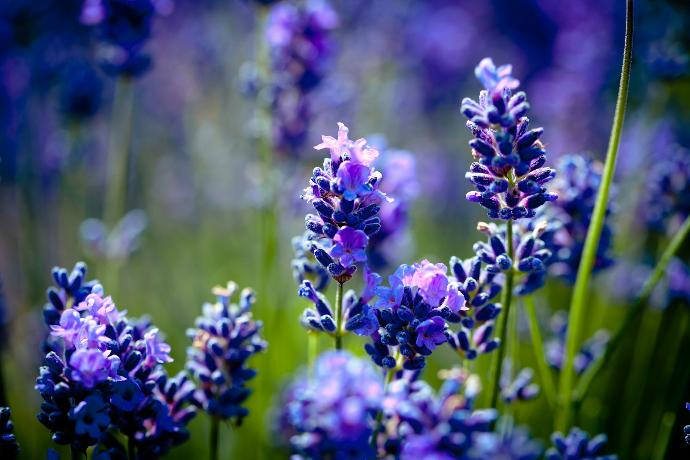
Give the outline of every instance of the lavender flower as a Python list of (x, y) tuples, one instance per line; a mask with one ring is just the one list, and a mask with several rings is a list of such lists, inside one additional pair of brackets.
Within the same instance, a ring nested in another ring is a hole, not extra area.
[(496, 67), (490, 58), (484, 58), (476, 68), (474, 73), (486, 89), (480, 92), (479, 102), (467, 98), (463, 99), (461, 110), (468, 119), (467, 126), (475, 138), (470, 141), (473, 157), (479, 161), (473, 163), (465, 177), (476, 186), (478, 190), (467, 194), (468, 201), (478, 203), (487, 209), (489, 217), (507, 220), (535, 216), (535, 210), (547, 202), (556, 200), (557, 195), (547, 192), (545, 185), (555, 177), (555, 170), (544, 166), (546, 159), (543, 145), (539, 140), (543, 132), (541, 127), (528, 131), (529, 119), (525, 116), (529, 109), (525, 92), (512, 93), (519, 85), (519, 81), (511, 76), (511, 65)]
[(273, 77), (273, 132), (274, 144), (279, 151), (297, 157), (307, 137), (309, 125), (312, 117), (311, 95), (320, 84), (326, 73), (333, 48), (330, 32), (338, 25), (338, 16), (326, 0), (310, 0), (299, 6), (285, 2), (274, 7), (271, 11), (265, 36), (271, 48), (271, 61)]
[(230, 420), (239, 425), (249, 412), (243, 405), (251, 394), (251, 390), (246, 383), (256, 376), (256, 371), (247, 366), (247, 360), (253, 355), (266, 349), (267, 344), (260, 336), (262, 322), (253, 320), (251, 310), (256, 298), (252, 290), (244, 289), (239, 295), (239, 303), (231, 303), (237, 292), (237, 285), (230, 281), (225, 288), (217, 287), (212, 290), (218, 299), (215, 304), (206, 303), (203, 307), (203, 315), (196, 319), (196, 328), (187, 330), (187, 334), (192, 343), (187, 352), (187, 369), (198, 381), (200, 387), (196, 396), (198, 403), (209, 415), (225, 420)]
[(306, 215), (306, 228), (318, 236), (311, 248), (315, 257), (337, 282), (343, 283), (351, 278), (356, 268), (356, 264), (366, 261), (366, 249), (369, 237), (379, 231), (381, 227), (380, 220), (377, 216), (381, 203), (389, 199), (379, 188), (382, 175), (371, 166), (378, 155), (378, 151), (368, 146), (365, 139), (348, 140), (348, 129), (344, 124), (339, 123), (338, 139), (323, 135), (323, 142), (314, 148), (319, 149), (328, 149), (331, 157), (324, 159), (323, 168), (315, 168), (308, 187), (301, 197), (313, 206), (318, 213)]
[(373, 432), (376, 414), (380, 409), (384, 392), (382, 376), (370, 364), (345, 352), (327, 352), (318, 358), (314, 366), (312, 375), (302, 374), (284, 392), (279, 408), (277, 431), (284, 441), (289, 444), (296, 459), (317, 458), (375, 458), (375, 453), (370, 444), (370, 438)]
[(82, 9), (80, 19), (82, 24), (97, 27), (103, 47), (101, 53), (103, 69), (108, 73), (114, 75), (123, 75), (133, 77), (139, 76), (148, 70), (151, 64), (151, 58), (143, 50), (144, 45), (150, 37), (153, 18), (158, 14), (162, 14), (169, 10), (171, 2), (163, 0), (85, 0)]
[(479, 257), (474, 257), (463, 261), (454, 256), (450, 260), (450, 268), (458, 287), (458, 291), (462, 296), (461, 302), (466, 306), (460, 310), (461, 319), (459, 332), (449, 335), (449, 343), (462, 357), (473, 361), (478, 355), (488, 353), (496, 349), (500, 343), (499, 339), (492, 338), (494, 327), (494, 320), (499, 314), (501, 310), (501, 305), (493, 302), (501, 291), (502, 286), (498, 281), (496, 271), (483, 264)]
[(504, 225), (498, 226), (492, 223), (479, 222), (476, 229), (490, 237), (488, 242), (478, 242), (474, 244), (473, 249), (476, 254), (487, 266), (487, 270), (496, 273), (512, 270), (519, 275), (523, 275), (516, 280), (515, 294), (520, 295), (526, 295), (534, 292), (544, 285), (547, 273), (546, 268), (552, 254), (541, 237), (547, 226), (544, 221), (533, 225), (533, 231), (523, 226), (518, 227), (513, 234), (513, 245), (516, 249), (514, 253), (514, 262), (507, 253), (506, 230)]
[(501, 395), (504, 402), (509, 403), (516, 401), (527, 401), (536, 398), (539, 392), (539, 386), (533, 383), (534, 371), (530, 368), (523, 368), (513, 378), (512, 369), (512, 363), (510, 359), (506, 358), (503, 363), (500, 381)]
[(590, 439), (589, 435), (575, 426), (566, 437), (562, 433), (557, 432), (552, 435), (552, 441), (555, 446), (547, 450), (545, 460), (615, 460), (619, 457), (615, 455), (599, 455), (607, 442), (607, 436), (604, 434), (600, 434)]
[(489, 433), (497, 414), (494, 409), (474, 410), (473, 406), (480, 389), (480, 383), (478, 377), (459, 370), (450, 375), (436, 396), (425, 381), (409, 381), (403, 378), (393, 381), (383, 403), (383, 408), (385, 432), (380, 437), (380, 447), (385, 453), (404, 460), (419, 459), (476, 459), (488, 457), (472, 457), (470, 453), (479, 433)]
[[(396, 359), (392, 355), (396, 352), (402, 355), (402, 367), (409, 370), (421, 369), (425, 364), (425, 360), (436, 347), (450, 340), (452, 336), (447, 323), (458, 323), (465, 308), (465, 299), (460, 293), (458, 283), (450, 281), (447, 274), (447, 267), (443, 264), (433, 264), (426, 260), (411, 266), (402, 265), (389, 277), (387, 286), (380, 286), (375, 289), (377, 299), (373, 313), (377, 324), (370, 336), (372, 342), (365, 346), (366, 351), (377, 365), (387, 368), (397, 367)], [(359, 316), (354, 316), (346, 327), (358, 320)]]
[[(537, 215), (537, 220), (547, 222), (547, 227), (540, 237), (553, 255), (548, 261), (549, 269), (551, 273), (568, 281), (574, 283), (583, 250), (587, 232), (590, 222), (603, 170), (603, 164), (579, 155), (569, 155), (560, 159), (557, 165), (559, 175), (550, 189), (560, 197), (552, 206), (541, 208)], [(611, 205), (609, 205), (596, 256), (593, 271), (601, 271), (614, 263), (611, 254), (613, 233), (610, 223)]]
[(531, 460), (536, 460), (541, 458), (543, 448), (539, 442), (532, 439), (527, 429), (520, 426), (514, 427), (512, 426), (504, 427), (500, 425), (512, 425), (512, 419), (507, 424), (508, 419), (504, 417), (497, 422), (497, 432), (485, 433), (479, 433), (475, 435), (474, 442), (469, 454), (472, 459)]
[(9, 407), (0, 407), (0, 456), (4, 459), (11, 460), (17, 458), (20, 450), (14, 432), (14, 428), (11, 419), (11, 412)]
[[(567, 330), (567, 313), (563, 311), (559, 311), (552, 316), (550, 323), (550, 328), (553, 336), (547, 340), (544, 345), (547, 361), (551, 367), (557, 370), (562, 370), (565, 353), (565, 342)], [(584, 342), (576, 356), (573, 364), (578, 375), (583, 373), (592, 363), (600, 358), (603, 354), (610, 338), (609, 332), (605, 330), (599, 330), (594, 335)]]
[[(49, 303), (44, 310), (46, 321), (51, 328), (49, 342), (50, 346), (35, 386), (44, 400), (38, 418), (53, 434), (53, 440), (60, 444), (70, 444), (73, 450), (82, 452), (88, 447), (107, 441), (103, 449), (114, 452), (125, 451), (115, 438), (109, 439), (107, 433), (116, 430), (133, 440), (135, 447), (142, 457), (155, 458), (162, 456), (174, 445), (181, 443), (187, 438), (186, 425), (194, 414), (193, 410), (187, 408), (192, 396), (189, 392), (169, 406), (170, 396), (157, 389), (166, 383), (167, 375), (161, 364), (171, 361), (169, 354), (170, 347), (162, 341), (159, 331), (147, 321), (132, 322), (116, 306), (110, 297), (103, 297), (103, 287), (93, 282), (83, 282), (87, 267), (80, 262), (69, 276), (64, 269), (54, 268), (53, 277), (59, 287), (48, 290)], [(60, 311), (59, 320), (55, 323), (52, 318)]]

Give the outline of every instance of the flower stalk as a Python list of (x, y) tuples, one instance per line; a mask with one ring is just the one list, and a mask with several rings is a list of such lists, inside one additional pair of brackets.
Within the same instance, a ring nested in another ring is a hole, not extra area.
[(589, 283), (604, 222), (610, 190), (613, 179), (627, 101), (632, 57), (633, 17), (633, 0), (627, 0), (626, 9), (626, 27), (622, 69), (617, 100), (611, 134), (606, 157), (603, 175), (592, 217), (585, 242), (582, 259), (579, 266), (570, 307), (566, 340), (566, 350), (563, 369), (559, 384), (559, 412), (557, 420), (557, 428), (564, 431), (572, 424), (573, 405), (572, 396), (575, 380), (574, 360), (578, 350), (580, 338), (584, 324), (586, 307), (585, 302), (588, 296)]
[(342, 331), (343, 309), (342, 303), (343, 297), (343, 284), (345, 283), (338, 282), (337, 286), (335, 302), (336, 324), (336, 328), (334, 336), (335, 338), (335, 350), (342, 350)]
[(529, 296), (524, 300), (532, 343), (532, 347), (535, 353), (535, 357), (537, 362), (537, 368), (540, 375), (540, 379), (546, 400), (552, 409), (556, 407), (556, 391), (550, 370), (545, 357), (543, 340), (536, 314), (535, 306), (533, 297)]

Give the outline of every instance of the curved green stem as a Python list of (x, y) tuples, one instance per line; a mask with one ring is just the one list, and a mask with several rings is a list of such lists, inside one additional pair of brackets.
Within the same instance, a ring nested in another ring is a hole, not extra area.
[(611, 358), (624, 336), (625, 337), (647, 303), (655, 288), (663, 276), (668, 265), (690, 233), (690, 215), (683, 223), (680, 229), (675, 235), (664, 251), (660, 259), (643, 286), (642, 291), (637, 299), (628, 309), (622, 324), (617, 330), (609, 342), (602, 356), (590, 366), (582, 376), (575, 389), (573, 396), (575, 403), (581, 402), (589, 390), (594, 379)]
[(536, 314), (533, 296), (529, 296), (524, 299), (527, 315), (532, 343), (542, 388), (547, 401), (550, 407), (554, 410), (556, 403), (556, 391), (554, 382), (545, 356), (543, 341)]
[(209, 443), (210, 460), (218, 460), (219, 436), (219, 418), (212, 415), (211, 419), (211, 423)]
[(585, 316), (585, 303), (588, 296), (589, 283), (604, 223), (610, 190), (613, 179), (627, 101), (632, 55), (633, 17), (633, 0), (627, 0), (625, 40), (622, 69), (618, 94), (613, 123), (601, 182), (586, 239), (582, 257), (578, 270), (569, 312), (565, 357), (559, 385), (559, 403), (560, 409), (557, 421), (557, 429), (564, 432), (568, 429), (572, 421), (573, 406), (572, 397), (575, 377), (574, 360), (580, 345), (580, 338), (584, 324)]
[(335, 346), (336, 350), (342, 350), (342, 321), (343, 313), (342, 308), (343, 286), (344, 283), (337, 282), (337, 286), (335, 302), (336, 330), (334, 335), (335, 339)]
[[(514, 268), (511, 266), (510, 270), (505, 275), (505, 284), (503, 288), (501, 300), (502, 308), (500, 315), (501, 320), (499, 326), (498, 333), (500, 340), (498, 349), (494, 355), (491, 364), (489, 378), (492, 383), (490, 397), (490, 408), (496, 408), (500, 391), (500, 378), (501, 370), (507, 344), (508, 328), (508, 321), (513, 292)], [(506, 224), (506, 236), (507, 252), (512, 261), (513, 258), (513, 225), (512, 220), (508, 220)]]

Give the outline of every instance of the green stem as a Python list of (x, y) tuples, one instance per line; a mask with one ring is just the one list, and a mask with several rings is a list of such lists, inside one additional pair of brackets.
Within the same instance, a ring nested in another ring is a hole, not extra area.
[(676, 412), (668, 412), (663, 415), (657, 436), (655, 442), (652, 460), (664, 460), (666, 453), (670, 436), (675, 422), (676, 416)]
[(642, 291), (637, 299), (628, 309), (622, 324), (617, 330), (609, 342), (601, 358), (594, 362), (583, 375), (575, 389), (572, 399), (577, 403), (581, 402), (589, 390), (594, 379), (611, 358), (621, 341), (626, 336), (647, 303), (655, 288), (662, 278), (669, 263), (690, 233), (690, 215), (683, 223), (680, 229), (675, 235), (664, 251), (657, 264), (643, 286)]
[[(493, 357), (491, 364), (489, 379), (492, 383), (489, 408), (496, 408), (500, 391), (500, 378), (501, 370), (507, 344), (508, 328), (508, 321), (513, 291), (514, 269), (512, 266), (505, 276), (505, 284), (503, 288), (501, 300), (502, 308), (498, 332), (500, 339), (499, 347)], [(512, 261), (513, 258), (513, 231), (512, 220), (508, 220), (506, 224), (506, 236), (507, 252)]]
[(559, 388), (559, 404), (560, 408), (557, 421), (557, 429), (565, 433), (572, 421), (573, 406), (572, 397), (575, 377), (574, 360), (579, 348), (579, 343), (585, 319), (585, 303), (589, 294), (588, 289), (606, 213), (610, 189), (613, 179), (627, 101), (632, 55), (633, 17), (633, 0), (627, 0), (625, 40), (622, 69), (618, 94), (613, 123), (602, 178), (585, 243), (582, 258), (579, 266), (570, 307), (565, 349), (565, 357), (561, 374)]
[(344, 283), (337, 282), (337, 286), (335, 302), (336, 325), (335, 338), (335, 347), (337, 351), (342, 349), (342, 319), (343, 313), (342, 308), (343, 286)]
[(129, 435), (128, 438), (127, 449), (128, 447), (128, 460), (136, 460), (137, 456), (136, 455), (136, 449), (134, 435)]
[(551, 372), (547, 362), (544, 350), (543, 340), (536, 314), (533, 296), (529, 296), (524, 299), (526, 309), (533, 349), (534, 351), (543, 391), (549, 406), (554, 410), (556, 403), (556, 391)]
[(212, 415), (211, 420), (210, 435), (209, 442), (210, 460), (218, 460), (219, 436), (219, 418)]
[(318, 338), (316, 333), (309, 330), (307, 334), (308, 338), (308, 345), (307, 356), (308, 370), (310, 377), (313, 372), (314, 363), (317, 355), (318, 349)]
[[(375, 423), (375, 427), (372, 435), (370, 444), (372, 448), (376, 453), (378, 442), (378, 436), (381, 431), (381, 429), (383, 418), (383, 410), (379, 409), (377, 413)], [(397, 363), (401, 354), (397, 351), (395, 356), (396, 362), (396, 368), (387, 370), (385, 377), (383, 391), (385, 395), (387, 389), (393, 378), (398, 369)]]

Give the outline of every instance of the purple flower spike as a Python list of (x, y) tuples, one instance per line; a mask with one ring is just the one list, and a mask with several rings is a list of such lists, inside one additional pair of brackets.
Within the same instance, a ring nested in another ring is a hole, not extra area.
[(424, 347), (432, 351), (438, 345), (445, 343), (447, 339), (444, 332), (445, 330), (445, 323), (442, 318), (436, 316), (422, 322), (416, 329), (417, 334), (416, 345), (419, 347)]
[(338, 260), (341, 265), (347, 268), (358, 262), (362, 262), (366, 261), (366, 247), (368, 240), (368, 236), (363, 231), (354, 229), (350, 227), (345, 227), (337, 232), (333, 239), (334, 244), (330, 254), (333, 258)]

